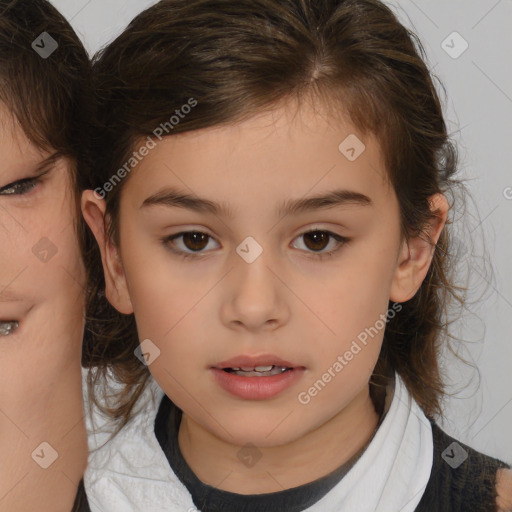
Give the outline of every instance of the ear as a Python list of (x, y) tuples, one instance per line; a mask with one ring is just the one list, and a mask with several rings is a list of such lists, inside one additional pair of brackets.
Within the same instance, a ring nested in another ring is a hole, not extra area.
[(105, 279), (105, 294), (110, 303), (120, 312), (126, 314), (134, 313), (128, 290), (127, 284), (118, 249), (112, 241), (107, 237), (105, 228), (106, 222), (105, 216), (106, 204), (104, 199), (100, 198), (96, 192), (92, 190), (86, 190), (82, 193), (81, 204), (82, 213), (86, 222), (93, 233), (100, 248), (101, 256)]
[(404, 242), (401, 248), (390, 292), (390, 300), (397, 302), (404, 302), (412, 298), (417, 292), (425, 278), (433, 258), (437, 242), (445, 225), (449, 208), (446, 198), (443, 194), (438, 193), (429, 198), (430, 208), (434, 215), (420, 235)]

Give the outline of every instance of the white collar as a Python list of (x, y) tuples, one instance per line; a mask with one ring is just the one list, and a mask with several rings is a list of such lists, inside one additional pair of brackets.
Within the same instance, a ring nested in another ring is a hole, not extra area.
[[(195, 507), (189, 492), (174, 473), (154, 433), (154, 423), (160, 402), (164, 394), (152, 378), (139, 403), (143, 406), (130, 422), (109, 442), (94, 452), (95, 447), (99, 446), (107, 440), (109, 432), (104, 419), (97, 413), (86, 418), (90, 451), (89, 462), (84, 478), (84, 484), (92, 512), (196, 512)], [(401, 378), (396, 374), (393, 397), (385, 418), (367, 448), (351, 469), (334, 488), (305, 512), (319, 511), (328, 512), (387, 512), (392, 511), (413, 512), (421, 499), (429, 479), (433, 460), (433, 442), (431, 425), (421, 409), (408, 392)]]

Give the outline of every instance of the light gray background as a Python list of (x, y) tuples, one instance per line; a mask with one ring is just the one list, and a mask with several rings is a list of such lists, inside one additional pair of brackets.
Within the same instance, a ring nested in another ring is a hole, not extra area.
[[(453, 332), (467, 341), (456, 349), (459, 353), (479, 369), (480, 375), (472, 368), (459, 362), (448, 353), (442, 362), (452, 383), (450, 390), (456, 395), (445, 402), (446, 421), (440, 423), (448, 433), (479, 450), (512, 463), (512, 172), (512, 86), (510, 56), (512, 52), (512, 0), (432, 0), (426, 1), (396, 0), (390, 4), (403, 23), (419, 36), (427, 52), (429, 66), (446, 87), (447, 96), (441, 91), (449, 129), (459, 147), (461, 175), (468, 179), (468, 187), (476, 203), (468, 203), (464, 223), (456, 221), (463, 270), (469, 270), (471, 291), (474, 302), (454, 326)], [(155, 2), (151, 0), (53, 0), (54, 5), (69, 19), (91, 54), (115, 37), (135, 15)], [(490, 258), (493, 274), (482, 262), (483, 249)], [(466, 51), (457, 56), (465, 45), (464, 40), (468, 45)], [(451, 35), (455, 30), (462, 38)]]

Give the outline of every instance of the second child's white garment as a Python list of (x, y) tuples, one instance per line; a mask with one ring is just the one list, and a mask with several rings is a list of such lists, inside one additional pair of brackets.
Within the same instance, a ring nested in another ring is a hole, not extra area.
[[(421, 409), (408, 392), (401, 378), (395, 373), (395, 387), (388, 387), (388, 394), (393, 396), (385, 417), (370, 443), (361, 456), (339, 483), (305, 512), (413, 512), (420, 501), (430, 476), (433, 459), (433, 441), (431, 425)], [(100, 432), (101, 416), (87, 417), (90, 450), (89, 462), (84, 478), (85, 488), (92, 512), (197, 512), (189, 492), (173, 471), (156, 437), (154, 430), (155, 418), (164, 393), (151, 378), (151, 383), (139, 401), (143, 406), (134, 418), (110, 441), (96, 451), (92, 450), (106, 441), (108, 434)]]

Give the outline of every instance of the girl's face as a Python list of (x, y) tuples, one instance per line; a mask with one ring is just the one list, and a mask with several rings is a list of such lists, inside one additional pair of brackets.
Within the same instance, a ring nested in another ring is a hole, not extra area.
[[(143, 353), (147, 355), (150, 371), (164, 392), (184, 411), (184, 418), (219, 438), (236, 445), (272, 446), (291, 442), (368, 401), (368, 383), (380, 352), (389, 300), (404, 301), (413, 296), (427, 271), (432, 249), (421, 241), (401, 245), (398, 201), (388, 180), (376, 138), (360, 135), (350, 123), (332, 119), (303, 105), (299, 110), (286, 106), (237, 124), (191, 132), (163, 139), (138, 165), (124, 186), (120, 207), (120, 250), (107, 243), (103, 250), (109, 300), (124, 314), (134, 311)], [(85, 216), (102, 245), (97, 211), (104, 210), (104, 202), (88, 192), (82, 203)], [(277, 376), (256, 376), (253, 372), (234, 374), (223, 369), (272, 365), (293, 368)]]
[[(57, 381), (64, 382), (67, 376), (79, 372), (84, 309), (83, 294), (85, 274), (74, 226), (76, 217), (75, 196), (71, 183), (71, 172), (67, 160), (46, 161), (52, 155), (39, 152), (4, 108), (0, 108), (0, 150), (2, 157), (0, 165), (0, 401), (3, 411), (10, 419), (0, 414), (0, 431), (20, 434), (15, 425), (30, 435), (30, 425), (34, 425), (34, 414), (41, 405), (41, 397), (57, 396), (49, 392)], [(38, 422), (45, 422), (45, 417), (38, 417)], [(20, 408), (21, 396), (26, 403)]]

